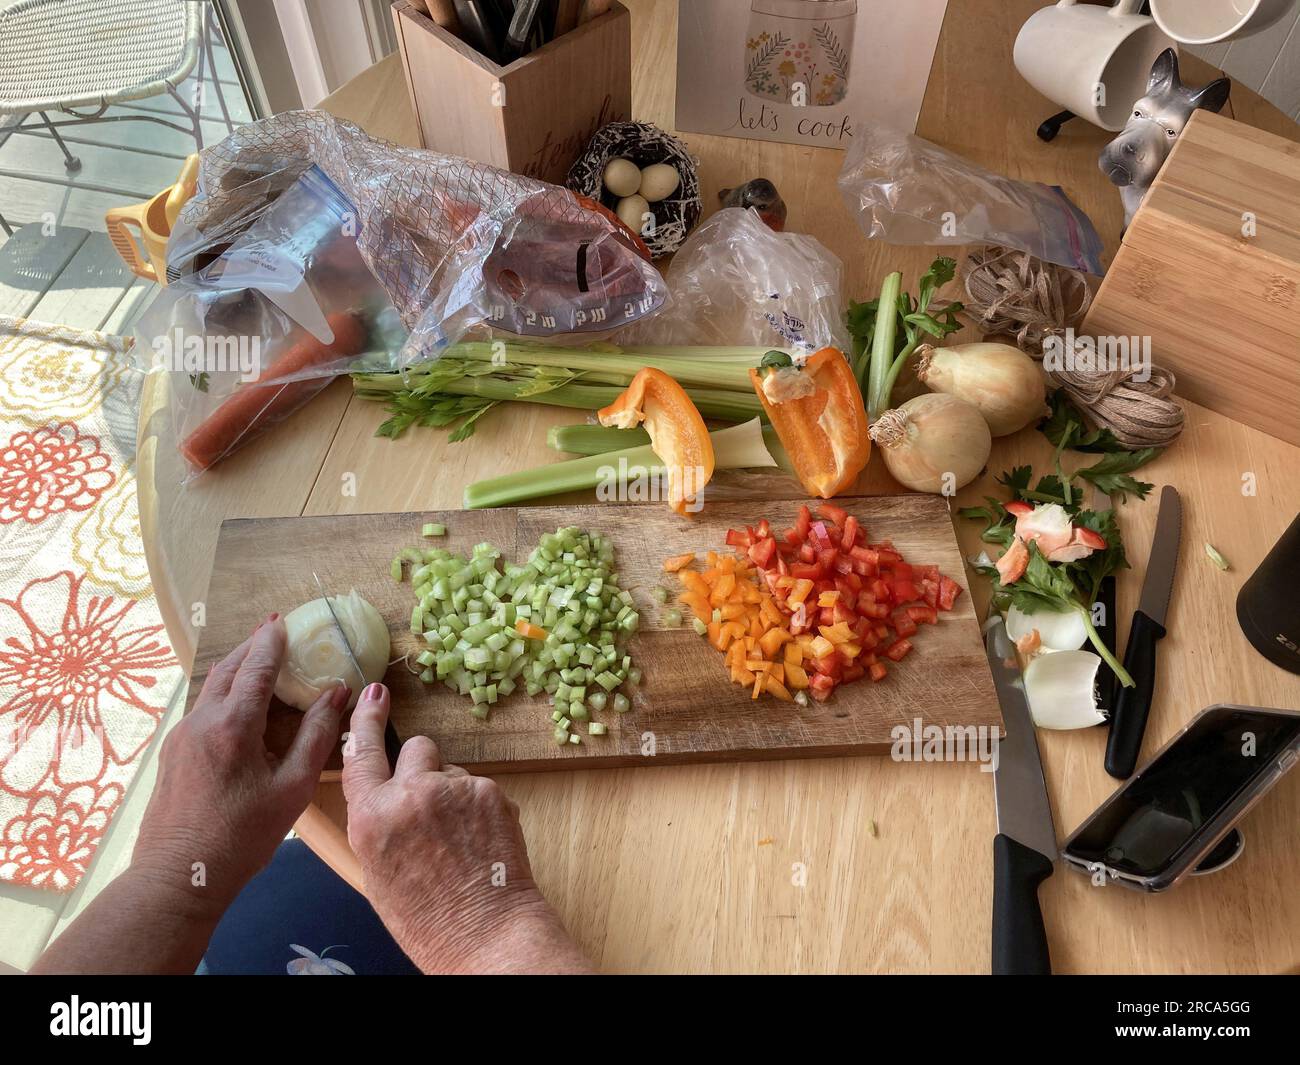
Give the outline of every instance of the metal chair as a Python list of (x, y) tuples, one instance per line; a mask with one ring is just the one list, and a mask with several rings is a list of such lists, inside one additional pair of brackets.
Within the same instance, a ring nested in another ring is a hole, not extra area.
[[(213, 17), (210, 0), (24, 0), (0, 12), (0, 149), (14, 133), (46, 129), (60, 147), (68, 174), (76, 173), (82, 165), (59, 134), (63, 127), (110, 121), (151, 121), (194, 136), (197, 151), (203, 148), (201, 92), (191, 104), (177, 89), (197, 64), (199, 87), (204, 85), (204, 68), (214, 69), (210, 27)], [(137, 106), (133, 102), (165, 93), (173, 97), (190, 123), (189, 128)], [(212, 78), (222, 117), (229, 131), (234, 129), (218, 79)], [(12, 236), (11, 228), (0, 213), (0, 228)], [(110, 106), (130, 113), (105, 116)], [(52, 121), (51, 110), (72, 116)], [(0, 170), (0, 176), (25, 176)]]

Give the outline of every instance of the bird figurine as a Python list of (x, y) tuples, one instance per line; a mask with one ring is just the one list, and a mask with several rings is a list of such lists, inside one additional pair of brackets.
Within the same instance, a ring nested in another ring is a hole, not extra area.
[(773, 230), (779, 232), (783, 231), (787, 213), (786, 205), (772, 182), (764, 178), (756, 178), (734, 188), (722, 189), (719, 193), (719, 199), (723, 207), (755, 208), (763, 222)]

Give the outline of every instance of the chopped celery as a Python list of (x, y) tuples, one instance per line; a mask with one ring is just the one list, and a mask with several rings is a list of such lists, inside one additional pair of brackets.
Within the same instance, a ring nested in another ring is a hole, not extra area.
[[(640, 619), (632, 593), (620, 586), (611, 541), (570, 526), (543, 535), (523, 566), (504, 562), (492, 544), (477, 544), (465, 558), (442, 549), (407, 549), (399, 554), (389, 569), (396, 577), (408, 562), (416, 602), (412, 610), (411, 629), (425, 645), (415, 658), (425, 684), (439, 681), (461, 696), (469, 696), (474, 717), (486, 719), (493, 705), (522, 687), (531, 696), (550, 694), (552, 724), (567, 738), (574, 720), (595, 723), (590, 719), (610, 706), (609, 694), (630, 677), (631, 659), (622, 645), (626, 635), (636, 630)], [(516, 623), (543, 629), (542, 635), (523, 636)]]
[(588, 727), (588, 735), (595, 736), (602, 736), (607, 734), (607, 726), (600, 722), (591, 722)]
[(682, 615), (680, 611), (676, 609), (669, 609), (662, 614), (662, 622), (666, 627), (673, 628), (677, 628), (681, 626), (682, 622)]
[(669, 590), (661, 586), (655, 586), (652, 590), (652, 597), (658, 604), (663, 604), (667, 602), (669, 597)]
[(697, 617), (692, 619), (692, 626), (694, 630), (698, 635), (703, 636), (707, 635), (708, 629), (707, 624)]
[(446, 536), (447, 531), (446, 526), (439, 523), (426, 523), (422, 526), (421, 535), (427, 538)]
[(621, 693), (614, 695), (613, 706), (614, 710), (619, 713), (627, 713), (630, 709), (630, 701)]

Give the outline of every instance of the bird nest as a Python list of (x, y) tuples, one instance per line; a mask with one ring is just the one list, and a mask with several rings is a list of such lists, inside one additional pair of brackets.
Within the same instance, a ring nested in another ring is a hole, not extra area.
[(570, 169), (565, 182), (570, 189), (600, 203), (611, 211), (616, 211), (620, 198), (604, 189), (603, 175), (609, 161), (623, 156), (641, 168), (657, 163), (667, 163), (676, 169), (680, 178), (679, 186), (672, 196), (649, 205), (655, 221), (653, 234), (641, 234), (654, 259), (676, 251), (699, 219), (702, 209), (696, 164), (681, 141), (650, 123), (634, 122), (615, 122), (602, 127), (592, 138), (587, 147)]

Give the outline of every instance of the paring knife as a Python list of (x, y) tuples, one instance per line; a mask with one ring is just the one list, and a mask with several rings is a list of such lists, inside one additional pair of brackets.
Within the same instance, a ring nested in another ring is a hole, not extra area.
[[(331, 601), (331, 597), (327, 594), (318, 575), (313, 571), (312, 576), (325, 603), (363, 688), (366, 684), (365, 675), (350, 644), (347, 634), (340, 621)], [(384, 743), (390, 769), (395, 769), (397, 757), (401, 748), (401, 741), (389, 716), (385, 726)]]
[(1180, 496), (1171, 485), (1162, 489), (1157, 522), (1138, 608), (1132, 619), (1123, 664), (1136, 684), (1130, 688), (1116, 687), (1115, 702), (1105, 756), (1105, 771), (1119, 779), (1128, 779), (1135, 770), (1151, 706), (1156, 674), (1156, 644), (1166, 633), (1165, 622), (1175, 576), (1179, 551), (1182, 512)]
[(995, 776), (995, 792), (998, 833), (994, 841), (994, 881), (992, 927), (992, 970), (995, 975), (1047, 975), (1051, 973), (1049, 952), (1038, 894), (1039, 885), (1054, 871), (1058, 848), (1042, 766), (1015, 646), (1007, 634), (1002, 617), (993, 611), (985, 627), (986, 653), (1000, 703), (1006, 735), (999, 743)]
[[(1106, 648), (1113, 656), (1117, 642), (1116, 593), (1116, 577), (1111, 574), (1104, 577), (1100, 585), (1096, 602), (1101, 606), (1102, 623), (1094, 625)], [(1107, 725), (1114, 708), (1116, 681), (1113, 669), (1102, 659), (1097, 672), (1097, 703), (1099, 711), (1107, 716)], [(1099, 489), (1094, 489), (1093, 510), (1099, 513), (1113, 508), (1109, 494)]]

